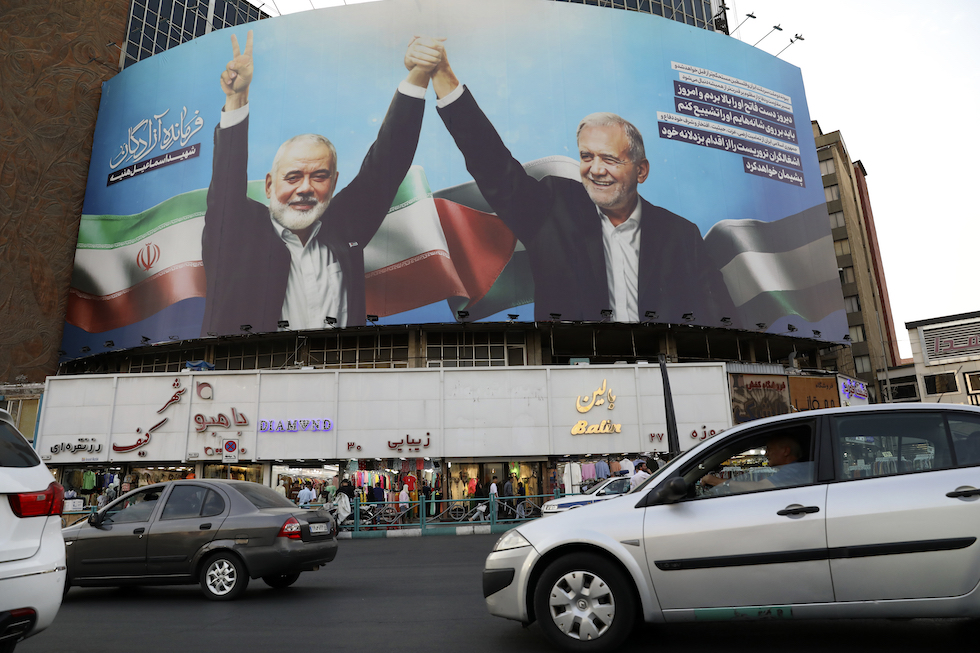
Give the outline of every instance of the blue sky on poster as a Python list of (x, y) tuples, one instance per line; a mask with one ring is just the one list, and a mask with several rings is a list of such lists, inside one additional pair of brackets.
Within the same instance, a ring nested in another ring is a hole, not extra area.
[[(927, 4), (910, 0), (820, 0), (726, 0), (731, 28), (738, 26), (749, 12), (754, 14), (733, 35), (773, 55), (784, 49), (796, 33), (805, 37), (780, 53), (780, 58), (801, 68), (811, 117), (819, 121), (824, 132), (841, 131), (852, 159), (861, 160), (866, 170), (901, 355), (911, 356), (905, 322), (980, 310), (980, 304), (970, 289), (978, 234), (977, 203), (968, 199), (976, 166), (969, 154), (980, 151), (980, 132), (974, 126), (980, 112), (980, 41), (973, 32), (974, 3), (963, 0), (935, 0)], [(264, 9), (274, 15), (376, 0), (266, 0)], [(780, 25), (784, 30), (771, 32), (773, 25)]]

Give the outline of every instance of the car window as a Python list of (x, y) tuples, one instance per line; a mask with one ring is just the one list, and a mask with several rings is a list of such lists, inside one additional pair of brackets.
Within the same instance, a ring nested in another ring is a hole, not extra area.
[(236, 483), (230, 486), (235, 489), (257, 508), (296, 507), (294, 503), (288, 499), (280, 495), (270, 488), (254, 483)]
[(0, 421), (0, 467), (25, 468), (34, 467), (40, 465), (40, 460), (30, 445), (13, 426), (6, 422)]
[(980, 416), (962, 415), (950, 413), (947, 419), (952, 438), (957, 466), (971, 466), (980, 465)]
[(225, 506), (225, 501), (218, 493), (212, 490), (209, 490), (206, 497), (202, 511), (202, 516), (207, 517), (219, 515), (224, 512)]
[(814, 422), (809, 420), (779, 427), (763, 429), (732, 440), (719, 447), (709, 450), (686, 466), (683, 476), (691, 490), (691, 497), (709, 497), (812, 484), (814, 476), (813, 448), (814, 432)]
[(834, 417), (837, 443), (837, 472), (842, 479), (854, 479), (885, 476), (951, 467), (950, 447), (942, 414), (930, 412), (914, 413), (903, 412), (887, 414), (866, 413)]
[(204, 487), (195, 485), (180, 485), (173, 488), (164, 507), (160, 518), (164, 520), (172, 519), (191, 518), (200, 516), (208, 489)]
[(162, 488), (156, 488), (148, 489), (126, 496), (107, 507), (103, 524), (116, 523), (126, 523), (147, 521), (161, 496)]
[(618, 479), (613, 481), (607, 485), (601, 490), (600, 494), (605, 495), (611, 495), (622, 494), (628, 491), (630, 486), (630, 478), (624, 478), (622, 479)]
[(593, 494), (599, 491), (601, 487), (605, 487), (601, 481), (589, 487), (580, 493), (584, 495)]

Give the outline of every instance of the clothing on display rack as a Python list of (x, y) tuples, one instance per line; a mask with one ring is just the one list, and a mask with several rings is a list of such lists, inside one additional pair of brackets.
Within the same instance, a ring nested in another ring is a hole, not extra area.
[(586, 463), (581, 465), (582, 475), (582, 480), (595, 480), (597, 477), (596, 472), (596, 468), (595, 463)]
[(600, 479), (604, 479), (610, 477), (610, 465), (604, 460), (599, 460), (595, 465), (595, 470), (596, 478)]

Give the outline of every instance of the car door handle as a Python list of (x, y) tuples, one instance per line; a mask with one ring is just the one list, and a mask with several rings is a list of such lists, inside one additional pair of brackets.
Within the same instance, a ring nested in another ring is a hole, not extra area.
[(140, 527), (135, 529), (134, 528), (133, 534), (135, 534), (142, 535), (145, 531), (145, 527)]
[(212, 524), (210, 523), (204, 523), (199, 526), (200, 531), (201, 530), (207, 530), (211, 528)]
[(976, 496), (980, 495), (980, 489), (974, 488), (970, 488), (972, 489), (958, 490), (946, 493), (946, 496), (950, 498), (960, 498)]
[(819, 512), (819, 507), (815, 506), (805, 506), (793, 505), (777, 512), (777, 515), (782, 516), (788, 516), (806, 514), (810, 514)]

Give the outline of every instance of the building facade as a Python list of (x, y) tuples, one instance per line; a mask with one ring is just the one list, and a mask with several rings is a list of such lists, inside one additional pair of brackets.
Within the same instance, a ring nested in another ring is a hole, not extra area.
[(6, 4), (0, 18), (0, 37), (5, 45), (0, 62), (0, 171), (5, 200), (0, 204), (0, 281), (5, 293), (0, 305), (0, 384), (24, 386), (41, 383), (47, 375), (56, 373), (69, 288), (102, 84), (118, 73), (118, 46), (124, 39), (129, 0), (108, 0), (101, 3), (29, 0)]
[[(714, 361), (765, 366), (770, 377), (794, 378), (802, 367), (863, 377), (854, 368), (839, 364), (837, 357), (820, 356), (821, 342), (772, 334), (688, 325), (583, 323), (425, 325), (416, 327), (370, 326), (345, 329), (232, 336), (168, 342), (71, 360), (59, 368), (57, 351), (64, 317), (64, 296), (71, 274), (71, 261), (85, 186), (85, 172), (55, 183), (61, 197), (76, 198), (72, 207), (58, 206), (43, 210), (57, 214), (57, 222), (39, 224), (26, 209), (13, 218), (19, 226), (18, 237), (33, 247), (50, 236), (52, 249), (40, 251), (3, 269), (17, 271), (8, 284), (25, 296), (4, 305), (6, 326), (19, 329), (14, 338), (6, 338), (0, 354), (9, 383), (6, 398), (17, 403), (25, 416), (36, 414), (41, 379), (50, 374), (127, 375), (158, 373), (183, 374), (188, 361), (201, 361), (221, 372), (255, 372), (259, 370), (307, 371), (309, 367), (321, 374), (334, 370), (438, 368), (523, 368), (543, 366), (627, 364), (642, 369), (663, 354), (671, 363), (710, 364)], [(93, 47), (94, 39), (103, 44), (98, 56), (83, 65), (79, 56), (77, 75), (86, 80), (84, 105), (73, 106), (79, 126), (87, 120), (89, 145), (100, 83), (113, 74), (114, 44), (126, 42), (118, 57), (120, 68), (218, 28), (265, 18), (256, 6), (212, 0), (204, 3), (140, 2), (119, 4), (114, 22), (102, 16), (93, 37), (65, 31), (66, 49)], [(580, 2), (662, 16), (699, 28), (726, 33), (722, 3), (666, 0), (662, 2)], [(728, 410), (738, 403), (743, 415), (761, 416), (800, 408), (788, 399), (788, 386), (760, 404), (751, 392), (780, 380), (758, 381), (748, 378), (737, 399), (729, 396)], [(71, 154), (82, 158), (70, 165), (86, 170), (89, 146), (75, 146)], [(34, 130), (49, 149), (62, 136)], [(34, 303), (51, 325), (23, 313)], [(161, 456), (160, 462), (189, 462), (185, 454)], [(734, 381), (722, 374), (719, 384), (731, 395)], [(859, 388), (848, 400), (867, 400), (867, 392)], [(40, 14), (38, 8), (21, 16), (25, 21)], [(840, 161), (849, 161), (841, 143)], [(308, 454), (292, 452), (296, 462)], [(556, 455), (550, 448), (536, 455)], [(18, 91), (29, 97), (29, 85)], [(25, 403), (33, 393), (33, 409)]]
[[(398, 369), (297, 369), (231, 372), (218, 371), (50, 377), (46, 385), (36, 449), (58, 479), (87, 505), (97, 505), (99, 494), (187, 476), (244, 479), (297, 492), (300, 478), (322, 484), (336, 476), (351, 478), (360, 489), (381, 482), (388, 490), (409, 477), (429, 483), (445, 500), (463, 500), (474, 494), (469, 480), (517, 477), (530, 497), (579, 490), (582, 484), (617, 470), (620, 461), (664, 457), (689, 449), (738, 423), (776, 414), (867, 402), (867, 391), (859, 380), (836, 375), (806, 376), (789, 373), (781, 366), (705, 362), (659, 365), (484, 366)], [(671, 446), (666, 387), (676, 416), (677, 444)], [(563, 480), (571, 467), (576, 480)]]
[[(893, 395), (904, 400), (980, 405), (980, 311), (906, 323), (913, 354), (913, 364), (901, 380), (896, 379), (899, 370), (892, 370)], [(911, 399), (912, 390), (903, 387), (915, 383), (916, 399)]]
[(264, 4), (257, 6), (243, 0), (133, 0), (129, 10), (125, 43), (120, 52), (119, 65), (120, 69), (215, 30), (247, 23), (269, 17), (268, 13), (261, 11)]
[(849, 347), (826, 349), (821, 354), (822, 366), (833, 367), (867, 382), (878, 401), (886, 396), (885, 388), (878, 383), (878, 372), (900, 364), (887, 288), (866, 181), (867, 172), (861, 160), (852, 162), (840, 131), (824, 133), (816, 120), (812, 124), (818, 155), (847, 316)]

